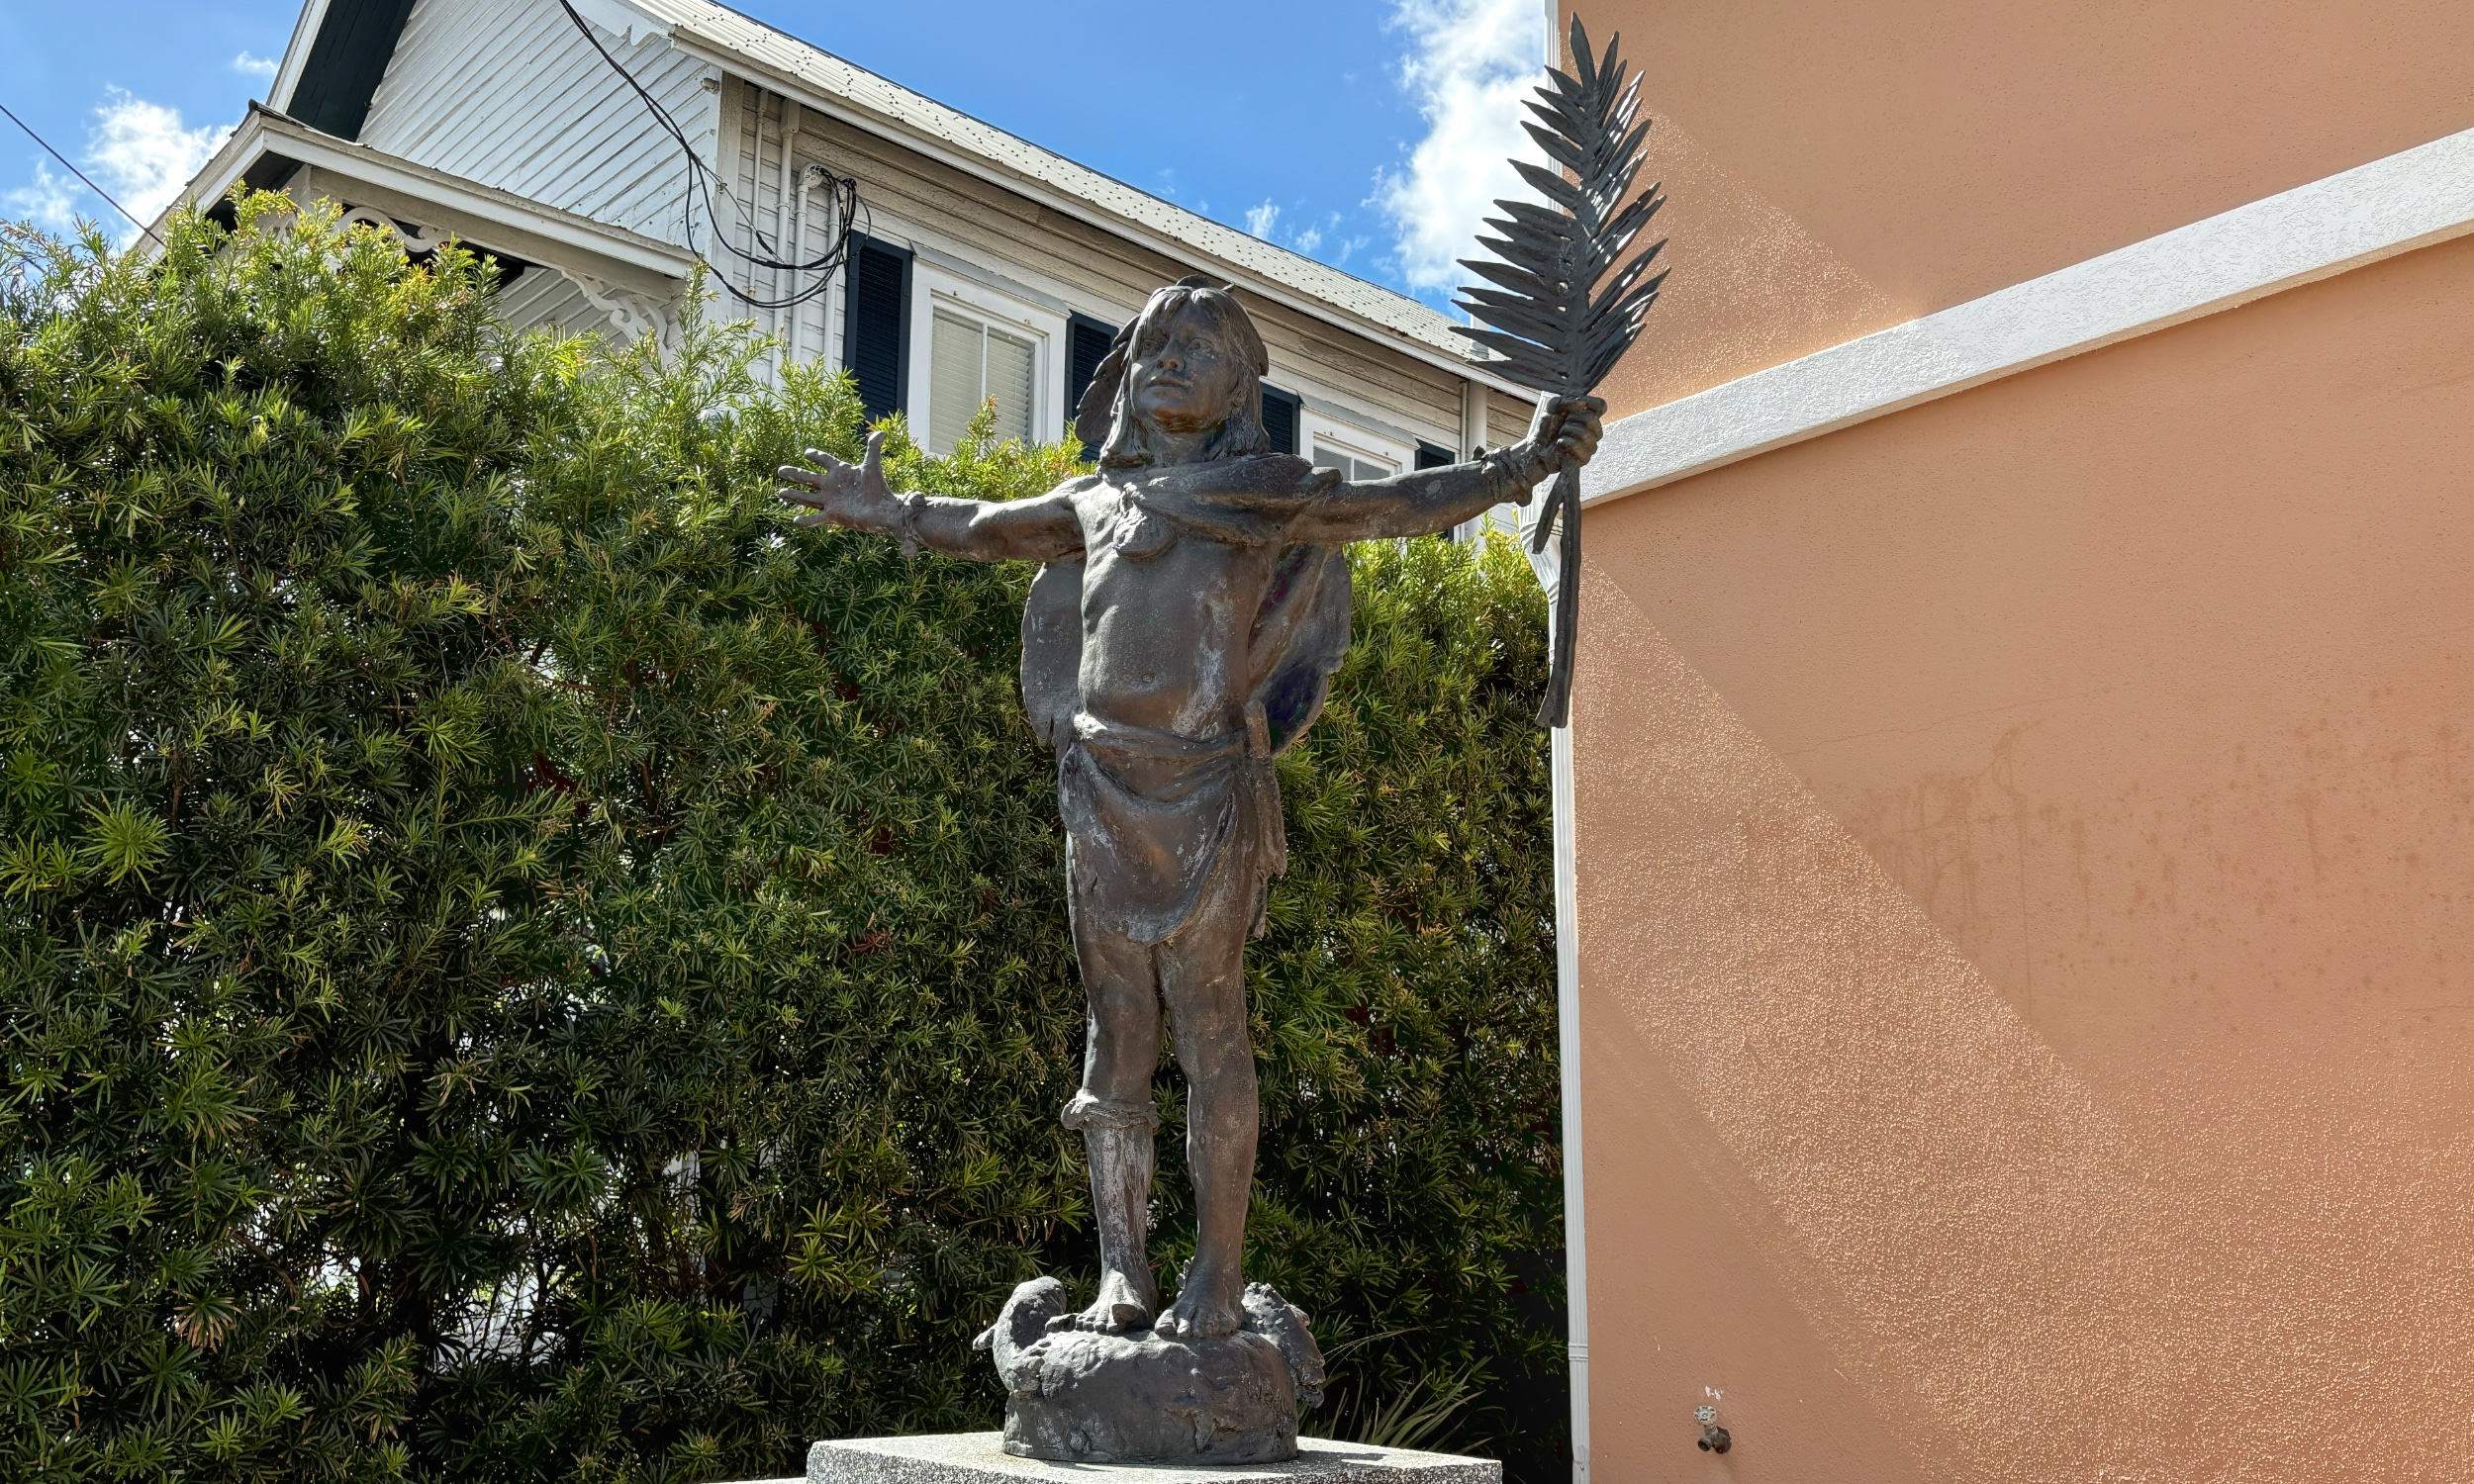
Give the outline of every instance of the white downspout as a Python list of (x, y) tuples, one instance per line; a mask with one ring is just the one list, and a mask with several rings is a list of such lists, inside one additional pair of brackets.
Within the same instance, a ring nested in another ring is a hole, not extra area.
[[(1587, 1484), (1589, 1469), (1588, 1331), (1583, 1129), (1581, 1100), (1576, 875), (1576, 828), (1572, 734), (1569, 725), (1550, 732), (1559, 1057), (1565, 1207), (1570, 1401), (1574, 1484)], [(1521, 534), (1533, 570), (1545, 589), (1549, 603), (1550, 639), (1564, 615), (1556, 610), (1559, 546), (1552, 542), (1545, 551), (1527, 551), (1527, 528)], [(1521, 510), (1523, 526), (1534, 529), (1536, 506)]]
[(1569, 1366), (1574, 1484), (1587, 1484), (1589, 1473), (1588, 1325), (1580, 1059), (1573, 766), (1572, 736), (1569, 725), (1551, 732), (1551, 749), (1559, 1036), (1565, 1203)]
[[(791, 226), (793, 185), (792, 172), (792, 140), (799, 104), (783, 95), (778, 116), (779, 145), (776, 207), (771, 254), (777, 262), (792, 260), (786, 249)], [(779, 388), (788, 365), (788, 310), (779, 306), (791, 293), (789, 270), (778, 266), (773, 270), (771, 298), (777, 306), (771, 313), (771, 332), (784, 343), (776, 353), (775, 387)]]
[[(804, 167), (799, 172), (790, 250), (785, 256), (794, 263), (805, 262), (806, 232), (810, 198), (812, 167)], [(783, 358), (785, 369), (798, 363), (805, 309), (805, 304), (791, 306)], [(799, 286), (794, 275), (793, 286), (795, 291)]]

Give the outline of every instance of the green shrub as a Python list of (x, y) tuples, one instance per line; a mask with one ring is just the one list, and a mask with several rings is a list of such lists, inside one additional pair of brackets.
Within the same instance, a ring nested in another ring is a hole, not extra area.
[[(695, 1480), (792, 1472), (809, 1438), (993, 1426), (1002, 1396), (968, 1341), (1015, 1281), (1045, 1270), (1088, 1284), (1093, 1263), (1079, 1145), (1055, 1121), (1077, 1080), (1082, 1005), (1065, 925), (1051, 765), (1022, 718), (1013, 672), (1026, 570), (903, 559), (889, 542), (790, 526), (769, 471), (805, 444), (855, 454), (861, 415), (846, 383), (796, 372), (778, 396), (753, 384), (743, 334), (694, 325), (674, 363), (497, 329), (490, 267), (454, 250), (410, 267), (391, 238), (254, 197), (235, 233), (189, 219), (151, 264), (11, 232), (0, 252), (0, 1478), (39, 1480)], [(1538, 1447), (1562, 1418), (1513, 1416), (1520, 1390), (1561, 1376), (1551, 1272), (1560, 1223), (1545, 748), (1526, 718), (1544, 670), (1542, 601), (1515, 554), (1418, 540), (1361, 552), (1357, 644), (1324, 722), (1283, 765), (1293, 859), (1252, 962), (1267, 1120), (1251, 1266), (1312, 1313), (1341, 1379), (1327, 1423), (1349, 1432), (1446, 1402), (1433, 1441)], [(1047, 488), (1076, 466), (1068, 446), (986, 445), (932, 460), (896, 435), (892, 463), (939, 489), (1005, 499)], [(1163, 1140), (1164, 1259), (1190, 1226), (1173, 1140)]]

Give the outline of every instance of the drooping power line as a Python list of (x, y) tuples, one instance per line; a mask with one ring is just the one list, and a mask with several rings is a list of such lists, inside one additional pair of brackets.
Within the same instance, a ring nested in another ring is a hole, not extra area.
[(834, 225), (821, 253), (797, 262), (772, 255), (779, 249), (748, 220), (745, 224), (758, 251), (750, 252), (730, 240), (714, 194), (712, 173), (674, 117), (605, 46), (570, 0), (559, 2), (576, 29), (644, 105), (664, 133), (676, 142), (686, 163), (689, 178), (684, 213), (685, 242), (692, 256), (712, 267), (697, 239), (696, 204), (701, 196), (714, 239), (721, 248), (753, 268), (801, 275), (817, 274), (813, 282), (779, 299), (760, 298), (732, 284), (729, 273), (716, 269), (714, 275), (725, 291), (747, 307), (775, 312), (802, 306), (823, 295), (848, 255), (856, 219), (864, 214), (854, 179), (826, 172), (828, 220)]
[(0, 105), (0, 115), (4, 115), (98, 196), (145, 234), (162, 246), (162, 240), (147, 224), (138, 219), (33, 129), (4, 105)]

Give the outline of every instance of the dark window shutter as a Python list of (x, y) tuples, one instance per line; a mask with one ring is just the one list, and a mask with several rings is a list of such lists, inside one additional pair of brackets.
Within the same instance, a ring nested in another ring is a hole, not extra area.
[(1069, 409), (1078, 405), (1113, 342), (1118, 329), (1087, 316), (1073, 315), (1069, 321)]
[(1417, 446), (1414, 467), (1420, 470), (1443, 467), (1459, 462), (1449, 450), (1428, 442), (1420, 441)]
[(906, 408), (907, 339), (911, 257), (907, 251), (872, 239), (853, 243), (847, 300), (844, 363), (852, 375), (870, 423)]
[(1296, 455), (1299, 451), (1298, 435), (1301, 404), (1298, 396), (1267, 386), (1262, 387), (1263, 423), (1275, 452)]
[[(1070, 317), (1068, 327), (1068, 359), (1069, 387), (1066, 415), (1070, 424), (1101, 362), (1105, 358), (1118, 331), (1099, 321), (1078, 314)], [(1087, 459), (1096, 459), (1096, 446), (1085, 444), (1084, 455)]]

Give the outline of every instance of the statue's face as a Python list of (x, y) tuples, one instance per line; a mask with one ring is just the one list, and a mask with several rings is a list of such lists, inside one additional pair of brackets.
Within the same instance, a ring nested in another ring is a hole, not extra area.
[(1210, 316), (1189, 305), (1169, 325), (1158, 342), (1128, 367), (1129, 411), (1166, 431), (1184, 433), (1207, 431), (1225, 420), (1233, 404), (1244, 368), (1239, 357), (1223, 344)]

